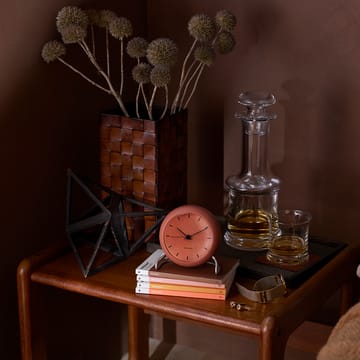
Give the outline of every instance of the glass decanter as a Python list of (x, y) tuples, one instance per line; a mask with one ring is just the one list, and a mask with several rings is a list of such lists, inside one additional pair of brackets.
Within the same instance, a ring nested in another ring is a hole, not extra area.
[(271, 174), (268, 162), (268, 140), (270, 120), (276, 118), (275, 114), (267, 112), (267, 107), (274, 104), (276, 100), (273, 94), (262, 92), (244, 92), (239, 95), (239, 103), (246, 107), (246, 112), (234, 115), (242, 121), (243, 150), (242, 157), (242, 170), (240, 174), (231, 176), (226, 179), (226, 189), (228, 196), (228, 202), (225, 214), (226, 222), (225, 242), (232, 247), (243, 250), (263, 250), (269, 247), (272, 236), (276, 235), (278, 231), (277, 216), (278, 195), (280, 187), (280, 180)]

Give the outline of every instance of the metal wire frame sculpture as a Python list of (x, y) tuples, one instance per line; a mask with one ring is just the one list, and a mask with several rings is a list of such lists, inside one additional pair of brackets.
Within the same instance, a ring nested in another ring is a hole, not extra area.
[[(67, 171), (67, 197), (66, 230), (68, 238), (84, 277), (100, 271), (112, 264), (126, 258), (135, 252), (145, 242), (157, 240), (159, 227), (167, 211), (115, 192), (99, 184), (91, 183), (95, 188), (97, 194), (71, 170)], [(90, 204), (80, 215), (74, 211), (75, 193), (74, 189), (75, 183)], [(146, 217), (151, 220), (150, 225), (145, 231), (143, 225)], [(140, 235), (136, 238), (140, 228)]]

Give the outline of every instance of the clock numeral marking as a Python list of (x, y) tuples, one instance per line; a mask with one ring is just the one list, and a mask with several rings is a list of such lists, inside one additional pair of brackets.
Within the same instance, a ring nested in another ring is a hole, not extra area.
[(201, 216), (200, 215), (197, 221), (199, 222), (201, 220)]
[(173, 224), (169, 224), (169, 227), (173, 227)]
[(196, 254), (197, 258), (201, 257), (199, 255), (199, 254)]
[(187, 255), (186, 260), (189, 260), (189, 257)]
[(176, 254), (176, 257), (180, 256), (179, 255), (178, 251)]

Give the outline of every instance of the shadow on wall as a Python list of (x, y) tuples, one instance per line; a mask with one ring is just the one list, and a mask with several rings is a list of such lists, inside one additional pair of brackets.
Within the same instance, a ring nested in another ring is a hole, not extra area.
[(281, 207), (294, 207), (308, 209), (314, 214), (310, 229), (313, 234), (340, 241), (356, 241), (356, 224), (359, 213), (360, 192), (356, 190), (360, 180), (360, 170), (356, 157), (356, 134), (359, 130), (353, 127), (352, 120), (357, 115), (352, 113), (353, 105), (352, 91), (349, 84), (345, 80), (334, 82), (325, 89), (316, 89), (312, 83), (297, 79), (293, 79), (284, 83), (283, 87), (287, 93), (288, 97), (279, 101), (285, 110), (284, 155), (284, 161), (274, 167), (274, 171), (282, 180), (282, 184), (279, 202)]
[[(360, 179), (360, 168), (358, 158), (358, 148), (359, 144), (357, 135), (359, 131), (358, 120), (359, 114), (354, 113), (354, 109), (358, 109), (357, 99), (353, 97), (354, 93), (350, 83), (344, 79), (333, 83), (325, 93), (319, 109), (319, 134), (318, 139), (320, 147), (318, 159), (315, 172), (312, 178), (313, 186), (312, 198), (317, 206), (314, 210), (318, 214), (320, 223), (327, 224), (328, 235), (344, 241), (358, 241), (358, 234), (357, 225), (360, 213), (359, 207), (360, 201), (360, 193), (359, 189)], [(357, 126), (353, 126), (354, 119)]]

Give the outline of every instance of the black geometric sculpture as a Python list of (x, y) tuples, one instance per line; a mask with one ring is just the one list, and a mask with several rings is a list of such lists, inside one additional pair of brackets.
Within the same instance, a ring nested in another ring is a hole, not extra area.
[[(67, 178), (67, 201), (66, 230), (69, 240), (82, 272), (85, 277), (102, 270), (106, 267), (131, 255), (145, 242), (157, 239), (159, 227), (167, 211), (119, 194), (99, 184), (85, 183), (68, 168)], [(145, 231), (144, 227), (145, 219), (151, 224)], [(90, 189), (91, 184), (95, 189)]]

